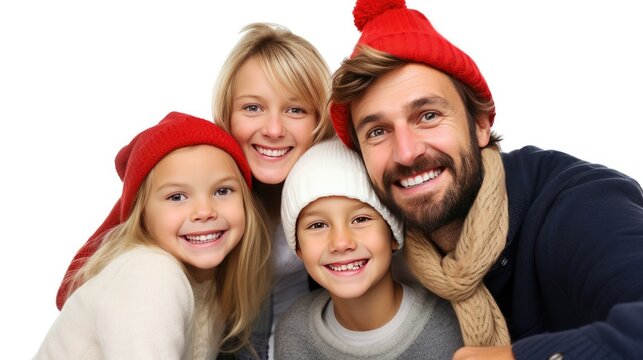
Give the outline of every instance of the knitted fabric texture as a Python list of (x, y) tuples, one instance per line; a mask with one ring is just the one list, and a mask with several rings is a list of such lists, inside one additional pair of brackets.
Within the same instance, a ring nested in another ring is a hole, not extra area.
[(358, 200), (369, 205), (378, 212), (388, 224), (399, 246), (398, 250), (404, 246), (403, 226), (380, 201), (372, 187), (366, 170), (359, 156), (353, 151), (345, 147), (338, 139), (334, 138), (316, 144), (300, 157), (293, 167), (286, 180), (282, 191), (281, 214), (282, 224), (288, 245), (294, 252), (296, 245), (296, 224), (300, 213), (307, 205), (320, 198), (334, 196), (341, 196)]
[[(435, 30), (427, 18), (418, 11), (407, 8), (404, 0), (357, 0), (353, 13), (355, 24), (361, 34), (350, 58), (354, 58), (360, 51), (363, 45), (389, 54), (406, 61), (425, 64), (438, 70), (460, 81), (469, 87), (483, 99), (487, 101), (493, 100), (490, 89), (474, 61), (465, 53), (451, 43)], [(354, 147), (350, 138), (350, 115), (349, 104), (331, 103), (331, 116), (334, 128), (341, 139), (347, 146)], [(495, 110), (489, 113), (489, 118), (492, 125), (495, 115)]]
[(156, 125), (141, 132), (127, 145), (120, 150), (115, 159), (115, 166), (118, 174), (123, 183), (122, 194), (106, 219), (76, 254), (67, 270), (57, 294), (56, 301), (57, 308), (61, 309), (69, 294), (71, 282), (76, 273), (97, 250), (105, 234), (111, 229), (127, 220), (140, 186), (149, 173), (160, 160), (173, 151), (180, 148), (203, 144), (211, 145), (224, 151), (230, 155), (236, 163), (249, 187), (251, 186), (251, 171), (239, 145), (232, 136), (212, 122), (189, 115), (177, 112), (171, 112)]
[(497, 259), (506, 242), (508, 227), (508, 203), (505, 185), (504, 169), (499, 151), (487, 148), (482, 150), (482, 156), (485, 173), (483, 182), (476, 199), (465, 220), (462, 232), (454, 251), (442, 257), (433, 244), (415, 231), (407, 231), (405, 255), (413, 273), (423, 285), (436, 294), (451, 301), (461, 326), (465, 346), (489, 346), (510, 345), (510, 340), (505, 320), (496, 303), (482, 281), (484, 276)]

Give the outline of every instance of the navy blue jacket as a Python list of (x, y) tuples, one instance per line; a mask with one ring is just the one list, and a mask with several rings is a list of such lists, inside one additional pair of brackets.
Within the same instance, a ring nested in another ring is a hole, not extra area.
[(546, 359), (559, 352), (567, 359), (643, 359), (643, 191), (636, 181), (618, 172), (597, 164), (591, 164), (560, 152), (542, 150), (531, 146), (502, 155), (505, 168), (509, 207), (509, 231), (506, 248), (484, 281), (506, 318), (513, 344), (512, 350), (517, 359)]

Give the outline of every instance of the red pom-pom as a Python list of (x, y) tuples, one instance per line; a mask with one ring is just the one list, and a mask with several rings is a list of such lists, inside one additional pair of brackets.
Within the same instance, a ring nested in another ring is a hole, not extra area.
[(358, 0), (353, 11), (354, 23), (358, 30), (361, 32), (366, 24), (376, 17), (388, 10), (393, 9), (406, 7), (405, 0)]

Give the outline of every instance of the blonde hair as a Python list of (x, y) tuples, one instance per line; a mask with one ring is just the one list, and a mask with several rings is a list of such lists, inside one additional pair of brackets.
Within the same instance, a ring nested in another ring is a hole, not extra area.
[[(239, 169), (235, 167), (242, 195), (246, 222), (245, 229), (241, 239), (214, 271), (215, 280), (211, 289), (207, 291), (206, 303), (212, 304), (208, 314), (210, 324), (224, 322), (225, 328), (220, 344), (221, 352), (234, 352), (249, 344), (251, 332), (263, 301), (270, 292), (272, 277), (271, 265), (269, 261), (271, 244), (268, 229), (263, 219), (266, 218), (246, 183)], [(79, 270), (72, 279), (69, 295), (85, 282), (100, 273), (109, 263), (128, 250), (140, 245), (158, 247), (147, 231), (143, 215), (151, 184), (153, 169), (143, 182), (138, 192), (130, 214), (126, 221), (109, 231), (104, 237), (98, 249)], [(177, 259), (189, 279), (191, 275)]]
[(251, 57), (256, 57), (261, 65), (265, 74), (271, 83), (276, 86), (289, 88), (307, 104), (315, 109), (317, 124), (313, 132), (313, 144), (330, 137), (334, 134), (328, 111), (328, 99), (330, 92), (330, 72), (326, 63), (320, 54), (311, 43), (281, 25), (265, 23), (253, 23), (244, 27), (241, 32), (245, 34), (234, 47), (225, 62), (216, 81), (212, 102), (214, 121), (229, 132), (231, 128), (232, 98), (236, 75), (241, 66)]

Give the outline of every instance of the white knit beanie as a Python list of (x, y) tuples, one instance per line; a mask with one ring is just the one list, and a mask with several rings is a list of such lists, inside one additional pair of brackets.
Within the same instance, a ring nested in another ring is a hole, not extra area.
[(300, 211), (312, 202), (322, 197), (339, 196), (355, 199), (367, 204), (380, 213), (390, 227), (393, 235), (401, 249), (404, 242), (402, 225), (379, 200), (372, 187), (366, 170), (358, 154), (346, 147), (337, 137), (319, 143), (313, 146), (301, 156), (293, 167), (285, 181), (282, 193), (281, 210), (281, 220), (287, 242), (293, 251), (296, 247), (296, 224)]

